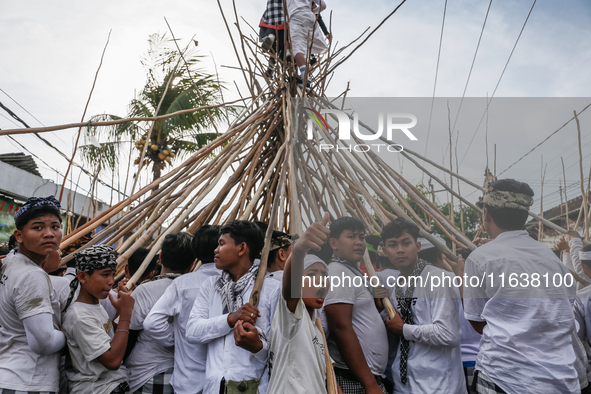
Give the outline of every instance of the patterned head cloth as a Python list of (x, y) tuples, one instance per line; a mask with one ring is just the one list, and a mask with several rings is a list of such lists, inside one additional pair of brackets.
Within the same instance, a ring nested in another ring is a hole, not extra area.
[(504, 209), (505, 208), (529, 211), (529, 207), (533, 204), (534, 201), (532, 197), (524, 193), (519, 193), (515, 192), (494, 190), (490, 187), (483, 199), (484, 204), (496, 208)]
[(15, 223), (18, 223), (18, 220), (23, 214), (32, 209), (42, 207), (48, 207), (53, 208), (59, 211), (61, 208), (59, 201), (52, 195), (46, 198), (40, 197), (32, 197), (28, 198), (27, 202), (14, 214), (14, 219)]
[(289, 246), (290, 245), (294, 242), (291, 236), (288, 234), (278, 231), (273, 231), (271, 242), (270, 251)]
[(112, 247), (105, 245), (94, 245), (74, 254), (74, 258), (76, 262), (76, 267), (78, 271), (87, 272), (109, 268), (116, 269), (117, 265), (116, 259), (117, 255), (116, 251)]

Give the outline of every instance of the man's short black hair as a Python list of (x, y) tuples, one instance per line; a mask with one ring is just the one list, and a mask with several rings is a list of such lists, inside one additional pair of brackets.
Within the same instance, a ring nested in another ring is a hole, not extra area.
[(254, 223), (248, 221), (236, 220), (221, 227), (220, 231), (220, 235), (228, 234), (233, 239), (236, 244), (246, 243), (249, 249), (249, 258), (251, 262), (258, 258), (264, 245), (264, 235), (260, 228)]
[[(502, 230), (508, 231), (515, 230), (521, 230), (523, 229), (529, 215), (527, 211), (514, 208), (502, 208), (492, 207), (485, 204), (485, 207), (496, 225), (498, 227)], [(490, 182), (488, 186), (497, 191), (504, 191), (525, 194), (533, 198), (534, 193), (530, 186), (526, 183), (517, 181), (513, 179), (502, 179), (492, 182)]]
[(419, 258), (427, 261), (434, 265), (438, 264), (439, 250), (435, 247), (424, 250), (420, 250), (418, 254)]
[(18, 231), (22, 230), (27, 223), (33, 220), (43, 216), (50, 215), (56, 216), (60, 223), (62, 223), (61, 215), (58, 209), (48, 206), (42, 206), (33, 208), (24, 213), (20, 216), (15, 224)]
[(8, 244), (9, 251), (14, 250), (18, 248), (18, 242), (14, 234), (13, 234), (9, 237)]
[(169, 234), (165, 236), (161, 249), (161, 262), (163, 266), (175, 272), (185, 272), (190, 269), (195, 259), (192, 249), (192, 235), (185, 232), (174, 234)]
[(220, 226), (216, 225), (205, 225), (201, 227), (194, 233), (192, 243), (192, 249), (194, 257), (202, 262), (202, 264), (210, 263), (214, 261), (214, 252), (218, 245), (218, 241), (220, 234)]
[(353, 217), (346, 216), (338, 219), (331, 223), (330, 228), (330, 238), (338, 239), (342, 233), (346, 230), (353, 231), (358, 231), (365, 234), (365, 227), (362, 221), (358, 219)]
[[(141, 247), (136, 250), (129, 258), (127, 263), (129, 272), (132, 277), (139, 268), (145, 259), (148, 255), (150, 251), (149, 249)], [(158, 262), (157, 256), (154, 256), (150, 262), (150, 263), (144, 272), (143, 278), (156, 269)]]
[(419, 227), (413, 222), (407, 220), (401, 217), (400, 217), (384, 226), (382, 230), (381, 236), (383, 240), (384, 244), (386, 244), (387, 240), (393, 238), (398, 238), (402, 236), (404, 232), (406, 232), (413, 237), (414, 241), (416, 242), (419, 236)]

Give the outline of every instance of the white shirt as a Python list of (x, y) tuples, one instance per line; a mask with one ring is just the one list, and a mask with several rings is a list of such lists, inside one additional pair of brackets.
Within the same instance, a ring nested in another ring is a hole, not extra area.
[[(424, 282), (423, 286), (415, 286), (412, 307), (414, 324), (404, 324), (403, 329), (403, 337), (409, 341), (409, 355), (407, 361), (407, 383), (403, 385), (400, 379), (400, 360), (401, 352), (399, 348), (392, 366), (392, 374), (394, 381), (395, 393), (417, 393), (428, 394), (437, 392), (458, 394), (467, 392), (461, 357), (460, 341), (462, 336), (459, 321), (458, 291), (446, 281), (445, 285), (430, 287), (429, 276), (448, 276), (448, 272), (428, 264), (420, 275)], [(400, 307), (395, 296), (391, 300), (397, 312), (400, 313)]]
[(280, 282), (282, 286), (284, 271), (282, 270), (277, 270), (279, 271), (269, 272), (268, 273), (270, 278), (274, 279)]
[[(591, 285), (591, 280), (585, 273), (583, 269), (582, 264), (579, 257), (579, 253), (583, 246), (582, 240), (578, 238), (573, 238), (569, 240), (569, 246), (570, 252), (564, 252), (562, 260), (566, 267), (575, 272), (584, 280)], [(584, 288), (584, 284), (577, 282), (577, 290), (580, 290)]]
[(318, 6), (314, 12), (316, 13), (322, 11), (326, 8), (326, 3), (322, 0), (313, 1), (311, 0), (286, 0), (287, 9), (290, 17), (299, 13), (305, 12), (308, 13), (312, 13), (312, 2), (316, 3)]
[(304, 302), (300, 299), (293, 314), (287, 307), (286, 300), (280, 295), (277, 312), (274, 317), (271, 329), (269, 365), (270, 377), (268, 392), (286, 394), (319, 394), (326, 393), (326, 366), (324, 350), (324, 343), (322, 334), (311, 319)]
[(173, 281), (171, 278), (161, 278), (140, 285), (132, 293), (135, 302), (130, 322), (130, 330), (141, 330), (136, 343), (132, 351), (125, 362), (125, 365), (129, 372), (129, 379), (130, 391), (134, 392), (141, 387), (150, 379), (154, 376), (161, 373), (174, 366), (174, 349), (171, 347), (164, 347), (155, 341), (144, 328), (143, 324), (146, 317), (154, 305)]
[[(186, 328), (186, 335), (189, 342), (207, 344), (207, 354), (205, 380), (203, 394), (219, 394), (221, 379), (236, 381), (256, 379), (262, 378), (259, 387), (260, 394), (265, 394), (268, 383), (268, 371), (264, 372), (268, 359), (269, 343), (263, 340), (263, 348), (255, 354), (236, 346), (233, 334), (233, 329), (229, 327), (227, 320), (228, 314), (222, 314), (223, 309), (221, 297), (214, 285), (219, 276), (209, 278), (204, 284), (201, 291), (195, 301)], [(279, 282), (273, 279), (265, 278), (262, 288), (258, 308), (261, 315), (256, 321), (256, 325), (269, 339), (271, 324), (277, 305), (277, 301), (280, 296), (281, 287)], [(242, 297), (245, 302), (249, 299), (255, 282), (254, 278), (244, 291)]]
[[(387, 331), (370, 292), (363, 286), (356, 286), (353, 280), (356, 276), (349, 268), (340, 263), (333, 262), (328, 265), (328, 275), (340, 278), (352, 278), (351, 287), (348, 281), (343, 285), (330, 288), (326, 296), (324, 306), (340, 303), (353, 304), (352, 317), (352, 325), (360, 344), (368, 366), (372, 374), (384, 377), (388, 359), (388, 344)], [(329, 352), (337, 368), (349, 369), (339, 352), (334, 336), (330, 332), (327, 339)]]
[[(211, 263), (202, 265), (198, 270), (181, 276), (173, 281), (153, 307), (144, 321), (144, 329), (156, 342), (165, 347), (174, 346), (174, 370), (170, 382), (177, 394), (194, 394), (203, 388), (205, 373), (205, 365), (207, 350), (207, 344), (193, 344), (188, 342), (185, 333), (191, 310), (199, 292), (206, 280), (213, 276), (218, 276), (222, 272), (215, 268), (215, 264)], [(169, 318), (174, 318), (171, 325)]]
[[(28, 344), (23, 323), (23, 319), (43, 313), (54, 313), (55, 308), (59, 309), (59, 304), (54, 295), (52, 300), (53, 289), (48, 275), (36, 264), (23, 254), (17, 253), (5, 258), (0, 269), (0, 388), (20, 391), (57, 392), (59, 385), (59, 374), (58, 370), (59, 352), (45, 356), (41, 356), (33, 352)], [(54, 329), (60, 329), (55, 324)]]
[(575, 316), (577, 324), (576, 323), (578, 337), (582, 343), (586, 352), (587, 358), (587, 363), (586, 368), (588, 381), (591, 381), (591, 365), (588, 360), (591, 360), (591, 349), (590, 342), (591, 336), (591, 286), (587, 286), (577, 292), (577, 297), (574, 306)]
[(109, 394), (121, 383), (127, 380), (127, 369), (123, 366), (116, 370), (108, 370), (96, 359), (110, 349), (112, 340), (114, 335), (112, 323), (103, 307), (99, 304), (90, 304), (78, 302), (73, 302), (69, 307), (64, 318), (64, 329), (66, 334), (69, 353), (71, 358), (71, 365), (66, 366), (66, 373), (69, 381), (70, 392), (78, 394)]
[[(478, 248), (470, 254), (465, 265), (465, 276), (485, 278), (481, 288), (464, 282), (464, 298), (465, 318), (474, 321), (486, 321), (475, 368), (482, 371), (495, 383), (507, 392), (529, 392), (535, 387), (537, 393), (572, 393), (580, 390), (574, 365), (575, 359), (571, 335), (574, 328), (574, 315), (570, 300), (575, 298), (575, 287), (554, 286), (552, 282), (554, 275), (564, 277), (569, 272), (549, 248), (531, 238), (525, 230), (503, 232), (492, 241)], [(508, 280), (511, 274), (531, 278), (538, 274), (541, 282), (538, 287), (522, 285), (511, 287)], [(544, 274), (549, 278), (549, 287), (545, 284)], [(506, 280), (501, 287), (501, 273)]]

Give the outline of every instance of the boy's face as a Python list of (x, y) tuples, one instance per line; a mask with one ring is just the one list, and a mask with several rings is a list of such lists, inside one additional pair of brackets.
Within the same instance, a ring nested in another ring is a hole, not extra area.
[(94, 270), (91, 275), (85, 272), (78, 272), (78, 278), (81, 284), (84, 285), (84, 289), (90, 294), (98, 299), (103, 299), (107, 298), (114, 283), (115, 270), (111, 268), (106, 268), (99, 270)]
[(414, 267), (418, 261), (418, 253), (420, 250), (420, 243), (415, 241), (411, 235), (405, 231), (399, 238), (387, 238), (384, 242), (383, 252), (389, 259), (396, 269), (406, 271), (411, 267)]
[(331, 248), (332, 246), (334, 256), (353, 262), (357, 262), (362, 259), (366, 249), (365, 233), (362, 231), (344, 230), (338, 238), (331, 238), (329, 241)]
[[(328, 290), (328, 281), (324, 279), (329, 275), (324, 264), (316, 263), (304, 270), (303, 275), (305, 277), (309, 277), (311, 280), (305, 279), (302, 288), (302, 297), (304, 304), (315, 309), (319, 309), (323, 306), (324, 300)], [(320, 286), (313, 287), (314, 283), (315, 284)]]
[(228, 233), (221, 235), (218, 240), (218, 246), (214, 252), (214, 260), (216, 267), (221, 270), (228, 270), (238, 262), (245, 253), (249, 253), (245, 243), (236, 244), (234, 240)]
[(14, 230), (15, 239), (27, 250), (36, 254), (46, 256), (57, 251), (62, 238), (61, 224), (59, 220), (55, 215), (47, 214), (33, 219), (26, 223), (22, 230)]

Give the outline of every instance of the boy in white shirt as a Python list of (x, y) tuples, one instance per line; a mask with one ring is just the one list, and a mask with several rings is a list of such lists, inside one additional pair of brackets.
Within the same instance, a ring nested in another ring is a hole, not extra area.
[(130, 339), (127, 346), (128, 350), (133, 349), (124, 363), (129, 372), (130, 391), (139, 394), (153, 393), (164, 394), (171, 394), (175, 391), (170, 384), (174, 363), (174, 348), (162, 346), (144, 330), (144, 321), (151, 309), (175, 279), (188, 272), (193, 265), (194, 259), (192, 248), (192, 234), (183, 232), (175, 234), (167, 234), (163, 242), (160, 254), (160, 260), (162, 267), (160, 274), (141, 284), (133, 293), (135, 304), (130, 323)]
[[(530, 207), (533, 203), (533, 191), (527, 184), (511, 179), (502, 179), (490, 183), (484, 198), (484, 227), (488, 235), (494, 239), (473, 251), (466, 261), (464, 272), (467, 279), (463, 284), (463, 297), (465, 316), (482, 336), (479, 352), (476, 361), (476, 384), (479, 393), (498, 392), (518, 393), (534, 391), (541, 394), (572, 393), (580, 391), (576, 370), (572, 338), (575, 322), (571, 301), (575, 296), (575, 286), (566, 286), (569, 277), (574, 280), (566, 268), (550, 249), (531, 238), (524, 228)], [(543, 278), (558, 278), (562, 279), (553, 283)], [(509, 278), (519, 278), (517, 283), (509, 284)], [(475, 278), (480, 278), (477, 286)]]
[[(75, 290), (80, 282), (80, 290), (76, 301), (72, 303), (72, 297), (67, 301), (64, 319), (64, 330), (66, 334), (70, 358), (66, 371), (70, 385), (70, 392), (78, 394), (121, 394), (129, 392), (127, 369), (121, 366), (127, 343), (129, 332), (129, 324), (134, 303), (131, 292), (125, 292), (123, 287), (120, 287), (117, 301), (109, 294), (113, 285), (116, 266), (116, 252), (109, 246), (97, 244), (74, 254), (78, 277), (72, 281), (71, 288)], [(98, 300), (108, 297), (119, 315), (119, 322), (114, 332), (113, 324)]]
[(3, 259), (0, 271), (0, 393), (26, 392), (31, 393), (54, 393), (58, 391), (59, 381), (58, 365), (60, 356), (59, 351), (65, 346), (65, 336), (59, 329), (59, 303), (55, 297), (50, 279), (44, 269), (49, 255), (57, 251), (62, 238), (60, 210), (59, 202), (52, 196), (45, 198), (30, 198), (14, 215), (16, 229), (14, 235), (18, 244), (18, 251)]
[(283, 279), (282, 295), (272, 324), (270, 341), (271, 345), (269, 367), (271, 375), (268, 392), (272, 393), (295, 394), (326, 393), (326, 366), (323, 336), (315, 324), (317, 310), (321, 308), (327, 291), (327, 264), (316, 255), (306, 254), (309, 250), (319, 251), (328, 238), (330, 232), (326, 226), (329, 217), (327, 212), (321, 222), (312, 224), (295, 244), (291, 255), (286, 264)]
[(329, 331), (328, 340), (329, 353), (335, 362), (335, 373), (337, 381), (345, 394), (381, 394), (386, 392), (383, 380), (388, 358), (388, 341), (386, 329), (380, 314), (378, 298), (374, 299), (373, 286), (364, 287), (364, 282), (367, 278), (357, 265), (363, 258), (366, 248), (364, 224), (360, 220), (350, 217), (342, 217), (331, 223), (329, 243), (333, 251), (333, 257), (329, 265), (329, 276), (341, 279), (342, 283), (330, 287), (324, 302), (324, 311)]
[(207, 345), (188, 343), (186, 336), (186, 326), (195, 300), (205, 281), (211, 277), (221, 274), (220, 270), (216, 269), (214, 262), (214, 251), (217, 247), (220, 227), (215, 225), (206, 225), (199, 228), (194, 234), (192, 242), (193, 256), (203, 264), (197, 271), (185, 274), (174, 280), (154, 306), (144, 321), (144, 329), (156, 342), (165, 347), (174, 347), (174, 368), (170, 382), (176, 394), (193, 394), (202, 390), (204, 385)]
[(212, 394), (225, 393), (229, 386), (237, 390), (257, 390), (262, 394), (266, 393), (268, 382), (268, 374), (266, 370), (269, 352), (268, 338), (273, 317), (280, 294), (280, 284), (277, 280), (265, 278), (261, 289), (258, 308), (248, 303), (260, 265), (254, 260), (259, 256), (264, 243), (264, 238), (260, 229), (253, 223), (245, 221), (235, 221), (224, 225), (221, 229), (214, 260), (217, 268), (223, 271), (221, 275), (212, 277), (205, 282), (193, 306), (186, 328), (186, 338), (191, 343), (207, 344), (207, 355), (203, 394)]
[(419, 251), (422, 245), (418, 242), (419, 230), (418, 225), (399, 217), (382, 228), (383, 252), (401, 273), (394, 286), (394, 297), (392, 303), (398, 313), (394, 317), (386, 320), (387, 329), (400, 337), (398, 352), (392, 366), (395, 393), (415, 393), (428, 394), (437, 392), (448, 393), (467, 393), (462, 364), (460, 347), (461, 331), (459, 323), (459, 296), (450, 282), (430, 288), (429, 275), (441, 278), (446, 275), (444, 271), (419, 258)]

